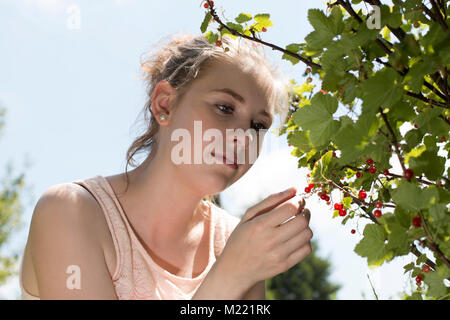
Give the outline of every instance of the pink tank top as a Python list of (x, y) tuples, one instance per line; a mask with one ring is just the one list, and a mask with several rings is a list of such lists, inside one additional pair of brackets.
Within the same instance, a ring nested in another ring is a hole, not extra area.
[[(136, 300), (140, 299), (163, 300), (187, 300), (191, 299), (222, 251), (229, 236), (240, 220), (215, 204), (203, 200), (204, 204), (208, 206), (211, 219), (209, 234), (209, 258), (207, 266), (200, 275), (194, 278), (181, 277), (173, 274), (164, 269), (155, 262), (147, 252), (133, 231), (109, 182), (101, 174), (84, 180), (76, 180), (72, 182), (81, 185), (91, 192), (102, 208), (113, 240), (117, 259), (116, 268), (111, 277), (115, 290), (117, 298), (121, 300)], [(22, 295), (22, 299), (29, 300), (41, 299), (30, 294), (24, 289), (22, 281), (22, 273), (23, 255), (20, 266), (19, 278)]]

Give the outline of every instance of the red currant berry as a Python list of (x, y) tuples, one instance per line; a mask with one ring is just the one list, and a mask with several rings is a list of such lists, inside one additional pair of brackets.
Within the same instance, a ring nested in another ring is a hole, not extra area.
[(314, 183), (310, 183), (308, 187), (311, 189), (314, 187)]
[(264, 26), (262, 29), (263, 32), (266, 32), (267, 30)]
[(420, 216), (417, 216), (412, 219), (412, 223), (414, 227), (420, 227), (421, 225), (421, 220)]
[(341, 204), (337, 203), (334, 204), (334, 209), (337, 210), (339, 210), (343, 208), (343, 206)]
[(208, 8), (209, 6), (208, 2), (207, 1), (204, 5), (204, 8)]
[(368, 196), (367, 195), (365, 191), (364, 190), (360, 190), (359, 193), (359, 198), (363, 200), (364, 199)]
[(382, 214), (381, 210), (377, 209), (375, 211), (374, 209), (374, 213), (373, 211), (375, 217), (378, 218), (379, 218), (383, 215)]
[(445, 136), (442, 136), (441, 139), (442, 142), (446, 141), (446, 140)]
[(221, 46), (222, 44), (223, 43), (219, 40), (216, 41), (216, 46)]
[(355, 228), (354, 230), (353, 228), (351, 231), (352, 234), (355, 234), (356, 232)]
[(366, 161), (366, 163), (370, 165), (373, 164), (373, 160), (370, 158), (369, 157)]
[(311, 83), (313, 79), (310, 77), (308, 77), (306, 81), (308, 82), (306, 83)]
[(385, 169), (383, 172), (383, 174), (387, 176), (388, 175), (390, 174), (388, 169)]
[(431, 270), (431, 269), (428, 265), (424, 265), (422, 269), (423, 272), (426, 273), (430, 272)]
[(324, 193), (323, 192), (320, 196), (320, 197), (322, 200), (326, 200), (327, 195)]
[(310, 177), (310, 173), (309, 174), (308, 172), (307, 177)]
[(325, 195), (325, 200), (328, 202), (330, 199), (331, 198), (327, 195)]
[(306, 193), (310, 193), (311, 189), (309, 187), (305, 187), (305, 189), (304, 189)]
[(415, 126), (413, 127), (418, 128), (418, 125), (416, 124), (413, 125)]
[(376, 201), (375, 206), (377, 208), (382, 208), (383, 205), (381, 201)]
[(423, 278), (421, 275), (417, 275), (415, 279), (416, 279), (416, 283), (419, 284), (422, 282)]
[(330, 201), (327, 201), (327, 205), (330, 205)]
[(307, 68), (306, 71), (306, 73), (309, 73), (307, 74), (311, 73), (311, 68)]
[(359, 178), (362, 176), (361, 172), (357, 171), (359, 172), (356, 172), (356, 177)]
[(212, 7), (214, 5), (214, 1), (211, 0), (210, 2)]
[(340, 209), (339, 211), (339, 215), (341, 216), (345, 216), (347, 213), (348, 212), (344, 209)]
[(406, 179), (410, 180), (414, 175), (414, 173), (412, 169), (406, 169), (404, 175)]
[(369, 172), (373, 174), (374, 173), (376, 172), (376, 168), (373, 166), (372, 165), (369, 169)]

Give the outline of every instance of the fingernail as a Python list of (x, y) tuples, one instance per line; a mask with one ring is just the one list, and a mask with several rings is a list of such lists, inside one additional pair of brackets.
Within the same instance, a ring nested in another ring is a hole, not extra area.
[(293, 189), (293, 187), (291, 187), (282, 192), (283, 195), (287, 195), (292, 193)]

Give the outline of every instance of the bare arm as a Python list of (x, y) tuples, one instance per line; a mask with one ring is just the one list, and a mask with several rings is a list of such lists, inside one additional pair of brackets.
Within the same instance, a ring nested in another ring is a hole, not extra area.
[(39, 291), (40, 299), (117, 299), (104, 257), (103, 249), (94, 229), (93, 217), (95, 208), (85, 200), (79, 190), (69, 184), (60, 184), (51, 187), (45, 191), (35, 207), (30, 227), (29, 239), (31, 246), (31, 252), (33, 264), (36, 274)]
[(258, 282), (252, 287), (248, 290), (242, 299), (243, 300), (266, 300), (266, 282), (267, 281), (263, 280)]

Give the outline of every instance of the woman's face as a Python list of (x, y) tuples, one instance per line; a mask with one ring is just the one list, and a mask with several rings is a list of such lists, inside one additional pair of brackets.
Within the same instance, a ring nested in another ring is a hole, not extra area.
[[(178, 107), (170, 109), (169, 122), (167, 126), (162, 126), (160, 134), (160, 150), (171, 159), (170, 163), (178, 172), (179, 176), (202, 194), (216, 194), (227, 188), (243, 176), (251, 167), (259, 154), (265, 132), (271, 126), (273, 119), (273, 110), (269, 105), (263, 83), (258, 83), (258, 79), (249, 73), (243, 72), (238, 66), (222, 63), (216, 63), (192, 83), (189, 89), (178, 103)], [(181, 145), (190, 147), (189, 163), (176, 164), (173, 158), (184, 155), (184, 150), (180, 151)], [(190, 141), (183, 144), (183, 138), (174, 138), (174, 132), (182, 132), (181, 128), (190, 134)], [(224, 163), (223, 154), (234, 160), (239, 157), (237, 165)], [(218, 159), (219, 163), (207, 164), (207, 156), (211, 159)], [(200, 159), (201, 163), (195, 163), (195, 152)], [(213, 133), (212, 137), (206, 138), (205, 132)], [(234, 129), (242, 129), (240, 134)], [(231, 130), (233, 134), (227, 133), (227, 129)], [(207, 129), (216, 129), (215, 133)], [(217, 133), (222, 138), (218, 140)]]

